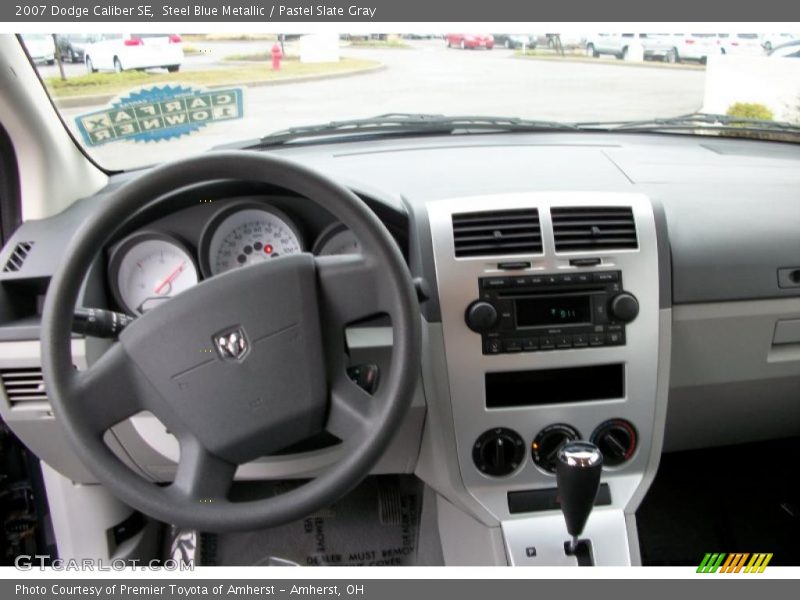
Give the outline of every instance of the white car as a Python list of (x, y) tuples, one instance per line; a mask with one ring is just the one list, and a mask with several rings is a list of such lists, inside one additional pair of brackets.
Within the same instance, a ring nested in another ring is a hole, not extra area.
[(181, 36), (174, 34), (104, 34), (96, 41), (86, 45), (84, 51), (86, 68), (90, 73), (102, 70), (120, 72), (133, 69), (165, 68), (170, 72), (178, 72), (182, 63), (184, 56)]
[(720, 39), (718, 34), (712, 33), (679, 33), (671, 35), (667, 34), (663, 38), (671, 41), (672, 45), (665, 57), (665, 61), (669, 62), (696, 61), (704, 64), (709, 56), (719, 55), (723, 53)]
[(772, 49), (798, 39), (798, 35), (790, 33), (767, 33), (759, 36), (761, 44), (766, 51), (770, 52)]
[(659, 34), (633, 33), (606, 33), (591, 35), (586, 42), (586, 52), (588, 56), (597, 57), (604, 54), (612, 55), (620, 59), (626, 58), (630, 46), (637, 41), (642, 46), (645, 59), (664, 59), (671, 48), (670, 41)]
[(721, 53), (728, 55), (764, 56), (764, 49), (761, 44), (758, 34), (750, 33), (736, 33), (734, 34), (722, 33), (717, 35), (720, 42)]
[(55, 43), (51, 34), (22, 34), (22, 38), (28, 53), (35, 64), (45, 63), (51, 65), (55, 63)]
[(769, 53), (769, 58), (800, 58), (800, 39), (794, 40), (776, 47)]

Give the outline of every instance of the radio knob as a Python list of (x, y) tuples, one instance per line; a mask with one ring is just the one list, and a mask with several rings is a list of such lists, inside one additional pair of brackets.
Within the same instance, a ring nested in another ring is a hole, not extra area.
[(482, 333), (489, 331), (496, 325), (498, 318), (498, 314), (496, 308), (490, 303), (483, 301), (474, 301), (467, 309), (465, 319), (467, 325), (473, 332)]
[(639, 304), (637, 299), (631, 294), (627, 292), (622, 292), (614, 297), (610, 303), (610, 313), (615, 319), (625, 323), (633, 321), (639, 313)]

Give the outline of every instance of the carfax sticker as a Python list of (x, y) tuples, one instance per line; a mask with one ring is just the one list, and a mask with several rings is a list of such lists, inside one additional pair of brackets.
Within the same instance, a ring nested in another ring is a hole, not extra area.
[(85, 145), (96, 146), (110, 142), (127, 140), (145, 142), (153, 142), (169, 140), (194, 133), (211, 123), (243, 118), (243, 94), (240, 88), (208, 90), (177, 85), (164, 85), (143, 88), (116, 99), (108, 108), (75, 117), (76, 123)]

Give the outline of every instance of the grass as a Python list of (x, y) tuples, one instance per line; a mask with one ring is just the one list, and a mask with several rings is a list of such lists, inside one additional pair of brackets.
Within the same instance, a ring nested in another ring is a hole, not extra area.
[(122, 93), (139, 86), (169, 82), (207, 86), (261, 83), (307, 76), (331, 74), (368, 69), (380, 65), (378, 61), (362, 59), (343, 58), (337, 63), (303, 63), (291, 60), (283, 64), (281, 70), (274, 71), (264, 64), (243, 65), (224, 69), (178, 72), (180, 73), (127, 71), (120, 73), (101, 73), (87, 74), (62, 81), (59, 77), (46, 78), (45, 82), (52, 96), (56, 98)]

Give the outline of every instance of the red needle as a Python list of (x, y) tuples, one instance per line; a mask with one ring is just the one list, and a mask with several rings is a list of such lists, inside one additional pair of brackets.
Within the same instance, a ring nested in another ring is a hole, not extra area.
[(182, 271), (187, 261), (183, 261), (175, 270), (162, 281), (157, 285), (154, 291), (158, 295), (165, 286), (173, 281)]

